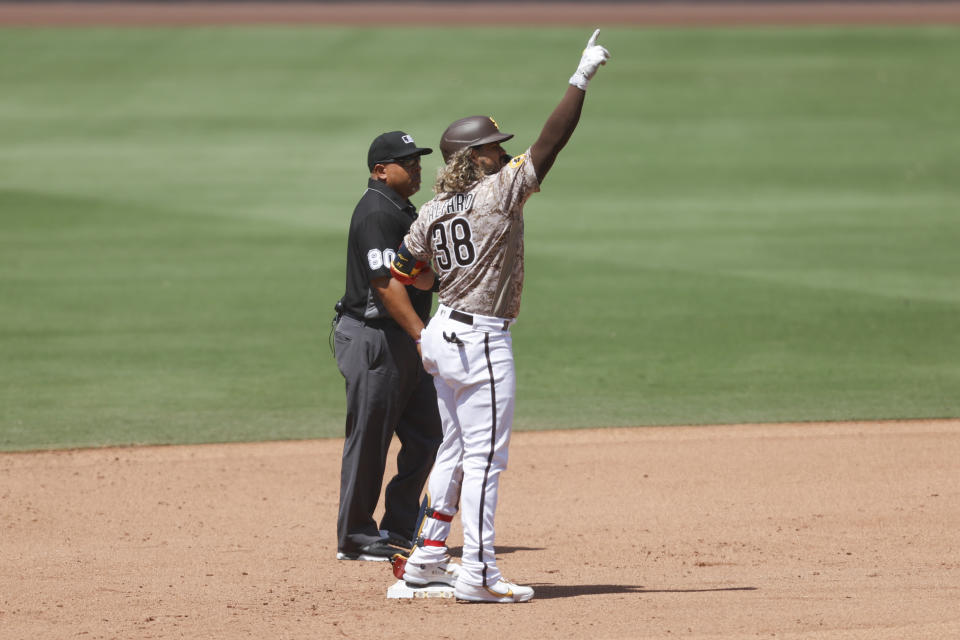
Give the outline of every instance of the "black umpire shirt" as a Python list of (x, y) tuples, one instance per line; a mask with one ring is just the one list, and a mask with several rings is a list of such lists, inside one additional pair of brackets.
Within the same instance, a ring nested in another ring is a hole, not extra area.
[[(392, 318), (371, 286), (371, 280), (390, 275), (390, 266), (403, 239), (417, 215), (416, 209), (410, 201), (403, 198), (383, 182), (369, 178), (367, 189), (354, 210), (349, 228), (346, 274), (346, 292), (343, 299), (344, 313), (357, 319), (369, 320), (386, 319), (392, 322)], [(428, 320), (432, 304), (432, 293), (408, 285), (407, 290), (414, 309), (425, 324)]]

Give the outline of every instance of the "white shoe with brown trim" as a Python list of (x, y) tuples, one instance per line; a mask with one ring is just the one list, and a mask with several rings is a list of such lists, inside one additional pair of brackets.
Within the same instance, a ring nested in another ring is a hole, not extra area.
[(526, 602), (533, 598), (535, 592), (532, 588), (511, 583), (501, 578), (495, 585), (487, 587), (478, 585), (467, 585), (458, 581), (455, 587), (454, 595), (458, 599), (473, 602), (509, 603)]

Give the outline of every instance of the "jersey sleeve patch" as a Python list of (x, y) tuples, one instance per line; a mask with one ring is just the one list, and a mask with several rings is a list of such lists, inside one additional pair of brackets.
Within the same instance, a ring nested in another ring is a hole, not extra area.
[(527, 158), (527, 154), (521, 154), (511, 159), (510, 164), (509, 162), (509, 167), (514, 169), (520, 167), (524, 163)]

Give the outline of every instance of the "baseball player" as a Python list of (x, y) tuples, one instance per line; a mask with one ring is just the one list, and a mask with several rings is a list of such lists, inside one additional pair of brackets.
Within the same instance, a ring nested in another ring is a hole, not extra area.
[[(428, 481), (423, 517), (417, 543), (404, 568), (403, 579), (417, 586), (439, 581), (453, 586), (456, 598), (469, 601), (511, 603), (531, 600), (534, 589), (504, 579), (496, 563), (494, 521), (500, 473), (506, 468), (514, 407), (515, 378), (510, 329), (519, 312), (524, 273), (523, 246), (523, 205), (536, 192), (578, 123), (589, 81), (610, 56), (606, 49), (596, 43), (599, 29), (590, 38), (564, 96), (546, 122), (537, 140), (524, 153), (511, 158), (500, 145), (514, 136), (502, 133), (492, 117), (473, 116), (454, 121), (442, 135), (440, 146), (445, 164), (438, 174), (434, 198), (425, 204), (401, 244), (391, 269), (396, 279), (411, 284), (431, 265), (439, 281), (439, 307), (420, 338), (425, 369), (434, 376), (444, 436)], [(452, 519), (459, 509), (464, 537), (462, 565), (450, 562), (446, 542)]]

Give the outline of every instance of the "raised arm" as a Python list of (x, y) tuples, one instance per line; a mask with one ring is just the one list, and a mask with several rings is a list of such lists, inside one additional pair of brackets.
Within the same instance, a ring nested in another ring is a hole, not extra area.
[(585, 92), (590, 80), (595, 74), (600, 65), (605, 64), (610, 55), (606, 49), (595, 43), (599, 34), (598, 28), (590, 38), (583, 52), (578, 68), (569, 81), (570, 85), (560, 102), (548, 118), (538, 138), (531, 147), (532, 162), (538, 179), (541, 183), (552, 166), (557, 156), (569, 139), (578, 123), (585, 97)]

